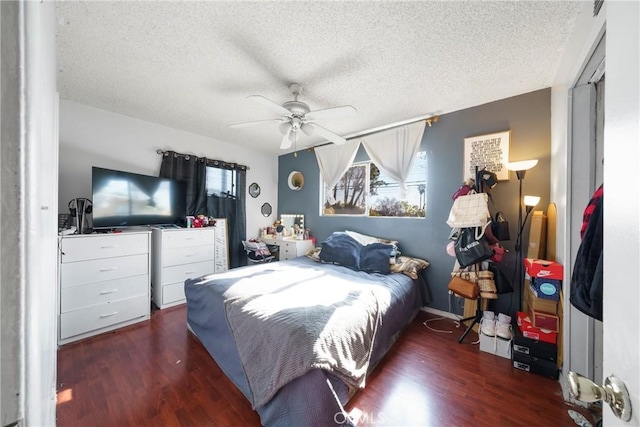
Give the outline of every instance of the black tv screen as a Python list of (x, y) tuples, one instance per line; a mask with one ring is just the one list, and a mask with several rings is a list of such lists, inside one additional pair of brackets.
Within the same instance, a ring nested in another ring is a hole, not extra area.
[(112, 228), (147, 225), (166, 225), (181, 224), (184, 220), (186, 213), (186, 194), (185, 185), (175, 180), (95, 167), (92, 167), (92, 178), (93, 228)]

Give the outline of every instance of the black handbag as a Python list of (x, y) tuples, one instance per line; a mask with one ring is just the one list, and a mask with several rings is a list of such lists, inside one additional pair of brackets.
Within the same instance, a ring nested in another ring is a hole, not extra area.
[(494, 219), (491, 224), (491, 230), (496, 239), (500, 240), (498, 241), (510, 240), (509, 224), (504, 215), (503, 212), (497, 212)]
[(510, 293), (514, 292), (514, 290), (511, 283), (500, 267), (494, 262), (488, 262), (488, 270), (493, 273), (496, 290), (498, 294)]
[(463, 268), (473, 264), (478, 263), (487, 259), (488, 259), (495, 254), (489, 244), (484, 237), (484, 227), (471, 227), (469, 228), (463, 228), (459, 234), (454, 246), (456, 257), (460, 266)]

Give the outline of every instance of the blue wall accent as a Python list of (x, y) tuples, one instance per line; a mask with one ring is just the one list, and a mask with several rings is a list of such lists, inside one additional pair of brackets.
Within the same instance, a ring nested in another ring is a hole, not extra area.
[[(431, 264), (424, 274), (430, 288), (431, 302), (429, 306), (444, 311), (450, 311), (447, 287), (454, 261), (444, 250), (451, 230), (446, 222), (452, 203), (451, 195), (462, 185), (463, 153), (464, 138), (479, 135), (511, 130), (510, 161), (538, 158), (539, 164), (527, 172), (523, 185), (523, 194), (538, 195), (542, 198), (536, 209), (546, 211), (549, 202), (550, 186), (550, 151), (551, 141), (550, 118), (550, 88), (533, 92), (440, 116), (440, 120), (431, 127), (426, 128), (420, 148), (428, 152), (427, 169), (426, 218), (320, 217), (319, 171), (314, 152), (305, 150), (279, 157), (278, 196), (278, 213), (300, 213), (305, 215), (305, 222), (318, 241), (318, 245), (334, 231), (350, 230), (385, 238), (398, 240), (402, 254), (427, 259)], [(517, 232), (519, 183), (514, 173), (510, 171), (510, 180), (500, 182), (491, 192), (497, 209), (503, 211), (509, 221), (512, 240), (501, 243), (510, 251), (500, 264), (511, 278), (515, 262), (514, 240)], [(502, 295), (489, 306), (491, 310), (513, 315), (518, 307), (518, 292)], [(303, 188), (298, 191), (291, 191), (287, 184), (288, 175), (294, 170), (302, 172), (305, 179)], [(355, 161), (369, 159), (361, 146)], [(451, 309), (460, 314), (463, 308), (457, 305)], [(523, 241), (528, 243), (528, 226)], [(492, 213), (496, 210), (490, 203)]]

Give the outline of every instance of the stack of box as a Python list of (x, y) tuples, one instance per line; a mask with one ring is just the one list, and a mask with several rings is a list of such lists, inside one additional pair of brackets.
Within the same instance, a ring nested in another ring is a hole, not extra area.
[(558, 379), (558, 371), (557, 332), (550, 331), (533, 326), (529, 317), (526, 313), (517, 311), (517, 328), (514, 329), (514, 335), (512, 349), (512, 361), (515, 368), (540, 375), (549, 377), (554, 379)]
[(517, 312), (517, 330), (514, 336), (512, 356), (514, 367), (553, 378), (557, 378), (562, 356), (558, 351), (558, 345), (561, 340), (562, 311), (559, 305), (562, 291), (563, 267), (558, 263), (551, 261), (527, 258), (524, 262), (527, 275), (524, 288), (524, 312)]

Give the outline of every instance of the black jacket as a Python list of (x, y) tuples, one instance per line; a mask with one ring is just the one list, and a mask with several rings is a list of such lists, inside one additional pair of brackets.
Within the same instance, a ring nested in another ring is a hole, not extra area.
[(583, 239), (577, 254), (570, 285), (570, 301), (572, 305), (582, 312), (602, 322), (603, 280), (603, 197), (599, 197), (595, 202), (593, 211), (590, 215)]

